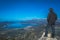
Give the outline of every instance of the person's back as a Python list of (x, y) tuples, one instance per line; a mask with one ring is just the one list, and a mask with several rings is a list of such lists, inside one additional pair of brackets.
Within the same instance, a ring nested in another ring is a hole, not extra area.
[(55, 23), (57, 19), (57, 15), (54, 13), (52, 8), (50, 8), (50, 11), (47, 18), (47, 21), (49, 25), (55, 25)]
[(57, 19), (57, 15), (54, 13), (52, 8), (51, 7), (47, 18), (47, 22), (48, 22), (47, 26), (45, 30), (45, 34), (46, 38), (49, 30), (50, 27), (52, 31), (51, 35), (54, 39), (55, 33), (55, 27), (54, 26)]

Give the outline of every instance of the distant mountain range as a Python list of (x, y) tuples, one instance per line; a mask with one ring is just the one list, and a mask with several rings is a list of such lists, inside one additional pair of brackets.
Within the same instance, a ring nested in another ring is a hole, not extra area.
[[(29, 26), (34, 26), (41, 25), (39, 26), (45, 25), (46, 27), (47, 23), (47, 19), (34, 19), (30, 20), (26, 20), (22, 21), (24, 20), (20, 21), (8, 21), (0, 22), (0, 29), (2, 27), (3, 28), (7, 28), (7, 27), (14, 28), (14, 27), (17, 28), (23, 28)], [(56, 22), (56, 25), (59, 26), (60, 26), (60, 20), (59, 18)], [(6, 27), (5, 27), (5, 26), (6, 26)]]

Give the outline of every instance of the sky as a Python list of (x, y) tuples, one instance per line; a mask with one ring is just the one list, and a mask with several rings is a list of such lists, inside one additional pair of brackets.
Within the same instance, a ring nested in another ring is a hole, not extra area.
[(60, 17), (60, 0), (0, 0), (0, 21), (3, 20), (28, 20), (38, 18), (47, 18), (48, 12), (49, 12), (49, 8), (51, 8), (51, 6), (54, 10), (54, 11), (58, 16), (59, 19)]

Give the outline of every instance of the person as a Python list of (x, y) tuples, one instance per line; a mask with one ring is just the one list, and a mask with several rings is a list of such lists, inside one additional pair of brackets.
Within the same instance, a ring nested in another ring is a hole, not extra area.
[(51, 27), (51, 33), (52, 31), (51, 36), (53, 39), (55, 35), (55, 26), (54, 28), (55, 24), (56, 20), (57, 20), (57, 16), (55, 12), (54, 13), (53, 8), (50, 8), (49, 11), (48, 18), (47, 16), (47, 21), (48, 23), (46, 28), (45, 29), (45, 37), (47, 37), (49, 27), (50, 29)]

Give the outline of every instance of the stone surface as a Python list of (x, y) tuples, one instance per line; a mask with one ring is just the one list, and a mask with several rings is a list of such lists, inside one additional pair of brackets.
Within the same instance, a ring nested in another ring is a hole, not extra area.
[(45, 37), (38, 39), (39, 40), (58, 40), (56, 38), (52, 38)]
[(42, 38), (37, 39), (40, 40), (57, 40), (57, 38), (51, 38), (51, 33), (48, 33), (48, 37), (44, 37), (45, 33), (44, 31), (41, 37)]

